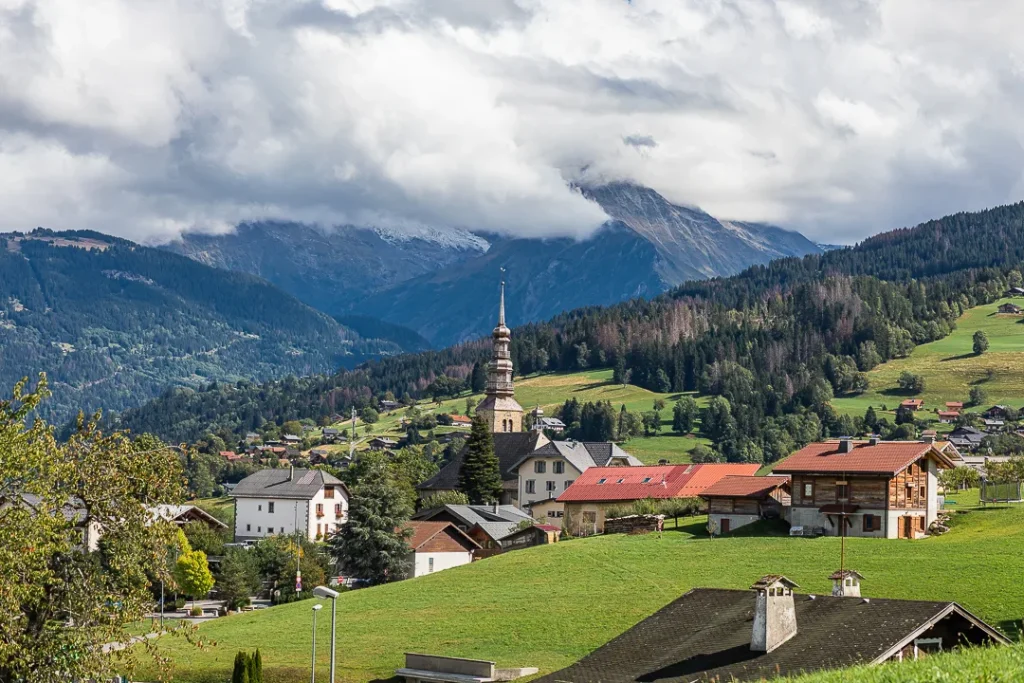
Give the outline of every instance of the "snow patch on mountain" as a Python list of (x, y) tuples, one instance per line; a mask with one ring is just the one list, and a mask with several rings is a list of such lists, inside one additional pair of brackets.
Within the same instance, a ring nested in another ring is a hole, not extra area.
[(427, 226), (414, 226), (410, 225), (399, 227), (381, 227), (377, 226), (370, 228), (383, 240), (391, 244), (398, 244), (418, 240), (430, 242), (446, 248), (471, 251), (487, 252), (491, 245), (489, 241), (475, 234), (465, 230), (454, 228), (448, 228), (440, 229)]

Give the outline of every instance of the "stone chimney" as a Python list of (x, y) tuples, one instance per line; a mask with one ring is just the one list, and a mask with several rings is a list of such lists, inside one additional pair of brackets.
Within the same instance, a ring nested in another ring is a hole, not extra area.
[(499, 512), (499, 501), (495, 500), (494, 502), (493, 500), (493, 510), (494, 514), (498, 514)]
[(879, 445), (880, 441), (880, 435), (876, 434), (871, 434), (869, 438), (869, 446), (875, 446)]
[(843, 454), (847, 454), (852, 452), (854, 444), (852, 437), (845, 436), (839, 438), (839, 453)]
[(930, 444), (934, 444), (936, 440), (936, 434), (924, 434), (921, 439), (923, 443)]
[(832, 595), (835, 597), (860, 597), (860, 583), (863, 578), (857, 571), (848, 569), (834, 572), (829, 578), (833, 581)]
[(756, 592), (756, 601), (750, 649), (756, 652), (771, 652), (786, 642), (797, 633), (797, 623), (792, 589), (799, 586), (782, 575), (768, 575), (763, 577), (750, 588)]

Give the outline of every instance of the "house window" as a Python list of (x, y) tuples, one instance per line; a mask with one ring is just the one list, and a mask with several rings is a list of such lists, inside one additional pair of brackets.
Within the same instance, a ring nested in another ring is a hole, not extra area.
[(538, 460), (534, 464), (534, 469), (535, 473), (546, 473), (546, 462)]
[(803, 495), (805, 499), (813, 499), (813, 482), (808, 482), (804, 484)]
[(568, 489), (570, 487), (574, 480), (568, 480), (564, 482), (564, 489)]
[(848, 499), (848, 484), (837, 484), (835, 489), (836, 493), (836, 501)]
[(876, 515), (865, 514), (863, 518), (863, 531), (868, 532), (881, 530), (881, 518)]
[(546, 488), (547, 492), (552, 492), (556, 490), (556, 482), (554, 481), (547, 481), (546, 484)]
[(317, 525), (316, 536), (319, 537), (322, 535), (322, 525), (318, 523)]
[(926, 499), (927, 497), (927, 491), (926, 486), (921, 486), (920, 489), (920, 496), (922, 500)]
[(607, 480), (604, 478), (602, 478), (598, 480), (597, 484), (600, 485), (605, 484)]
[(248, 524), (246, 526), (246, 531), (251, 531), (251, 526), (252, 525)]
[(324, 487), (324, 499), (334, 499), (334, 487)]
[(624, 482), (624, 478), (619, 478), (616, 483), (619, 484), (625, 483)]
[(262, 533), (262, 527), (258, 525), (257, 530), (258, 533)]
[(322, 503), (318, 503), (317, 505), (316, 503), (316, 515), (321, 518), (324, 514), (323, 504)]
[(561, 461), (557, 461), (553, 463), (553, 473), (558, 474), (563, 474), (565, 469), (565, 464)]
[(262, 511), (262, 504), (258, 504), (258, 511)]
[(334, 507), (335, 511), (335, 516), (337, 517), (341, 517), (342, 515), (342, 506), (340, 503), (336, 503)]
[(434, 570), (434, 558), (429, 556), (428, 561), (428, 573), (432, 573)]
[(268, 513), (273, 514), (275, 511), (275, 503), (273, 502), (269, 502), (268, 505)]
[(651, 477), (646, 477), (642, 479), (641, 483), (643, 483), (645, 484), (650, 482), (651, 481)]
[(535, 480), (526, 480), (526, 493), (531, 494), (535, 493)]

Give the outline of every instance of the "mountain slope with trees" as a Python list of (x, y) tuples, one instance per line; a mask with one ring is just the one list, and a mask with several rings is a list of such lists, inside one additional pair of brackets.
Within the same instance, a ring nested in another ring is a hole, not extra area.
[(344, 364), (351, 366), (377, 354), (397, 353), (402, 349), (391, 342), (368, 340), (256, 277), (215, 269), (174, 254), (95, 233), (35, 231), (27, 235), (0, 234), (0, 385), (46, 371), (54, 397), (40, 408), (52, 421), (66, 420), (80, 410), (119, 410), (142, 403), (171, 385), (198, 387), (215, 381), (263, 380), (286, 375), (332, 372)]
[[(781, 259), (728, 278), (687, 283), (660, 298), (578, 310), (514, 330), (512, 352), (517, 373), (613, 366), (617, 378), (660, 392), (695, 390), (714, 397), (702, 414), (703, 431), (723, 457), (739, 461), (773, 461), (801, 443), (828, 435), (856, 433), (870, 427), (830, 408), (832, 397), (864, 391), (867, 371), (888, 360), (906, 356), (918, 344), (946, 337), (963, 311), (1001, 296), (1007, 287), (1021, 282), (1019, 267), (1024, 258), (1024, 203), (976, 213), (960, 214), (871, 238), (858, 246), (799, 258)], [(306, 378), (290, 390), (280, 385), (213, 388), (188, 395), (173, 393), (124, 417), (133, 428), (186, 436), (176, 424), (188, 420), (196, 435), (208, 430), (236, 433), (255, 422), (320, 416), (369, 403), (380, 394), (423, 396), (443, 386), (448, 393), (473, 382), (473, 369), (487, 358), (488, 345), (478, 342), (442, 350), (387, 359), (330, 377)]]

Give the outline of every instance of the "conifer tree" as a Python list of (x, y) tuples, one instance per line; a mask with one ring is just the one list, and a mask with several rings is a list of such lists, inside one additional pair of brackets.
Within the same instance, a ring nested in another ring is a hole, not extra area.
[(358, 485), (352, 489), (348, 522), (328, 542), (329, 552), (345, 573), (356, 578), (367, 579), (374, 583), (383, 583), (404, 579), (408, 572), (408, 558), (411, 551), (406, 541), (412, 531), (405, 526), (412, 512), (405, 494), (393, 482), (382, 464), (366, 472)]
[(465, 454), (459, 477), (459, 490), (465, 493), (472, 504), (486, 504), (499, 501), (502, 491), (502, 481), (499, 462), (495, 454), (492, 434), (483, 418), (478, 414), (473, 420), (470, 436), (466, 443)]
[(238, 651), (235, 657), (232, 675), (231, 683), (251, 683), (249, 676), (249, 657), (244, 651)]

